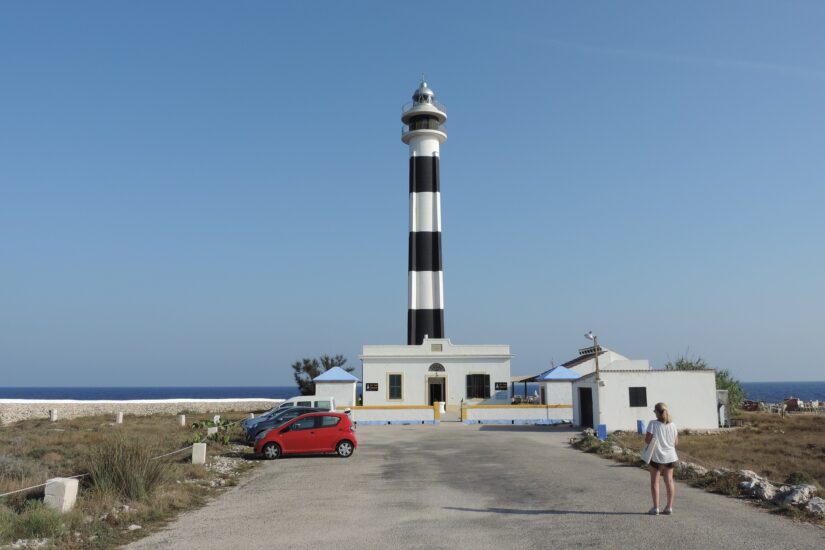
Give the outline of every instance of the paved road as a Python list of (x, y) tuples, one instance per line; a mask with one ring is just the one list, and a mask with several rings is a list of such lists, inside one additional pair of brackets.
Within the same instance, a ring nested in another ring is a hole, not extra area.
[(251, 478), (201, 509), (184, 515), (166, 529), (127, 547), (131, 549), (306, 548), (366, 549), (557, 548), (704, 548), (825, 548), (825, 529), (773, 516), (742, 501), (702, 492), (678, 483), (674, 517), (644, 515), (649, 506), (647, 472), (570, 449), (566, 442), (571, 433), (547, 428), (443, 424), (439, 426), (361, 426), (358, 431), (360, 446), (352, 458), (322, 457), (288, 458), (264, 464)]

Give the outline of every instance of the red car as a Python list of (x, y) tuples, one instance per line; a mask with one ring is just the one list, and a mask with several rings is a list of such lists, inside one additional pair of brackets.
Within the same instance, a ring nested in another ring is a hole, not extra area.
[(351, 420), (346, 414), (331, 412), (318, 412), (305, 414), (265, 433), (256, 440), (254, 446), (254, 451), (268, 459), (276, 459), (285, 454), (302, 454), (335, 453), (344, 458), (351, 456), (357, 446), (357, 441)]

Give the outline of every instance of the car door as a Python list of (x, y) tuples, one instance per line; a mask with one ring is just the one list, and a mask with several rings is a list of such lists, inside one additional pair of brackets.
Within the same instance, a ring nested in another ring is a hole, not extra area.
[(254, 437), (261, 433), (277, 427), (288, 422), (293, 419), (305, 413), (300, 410), (287, 409), (287, 410), (257, 425), (253, 430), (253, 437)]
[(316, 430), (316, 437), (319, 447), (319, 451), (324, 452), (334, 451), (336, 445), (340, 439), (341, 434), (339, 429), (340, 417), (332, 415), (324, 415), (319, 417), (318, 426)]
[(283, 445), (281, 450), (285, 453), (300, 453), (315, 452), (318, 446), (315, 429), (317, 417), (313, 416), (296, 419), (293, 423), (288, 426), (288, 431), (282, 434), (282, 439)]

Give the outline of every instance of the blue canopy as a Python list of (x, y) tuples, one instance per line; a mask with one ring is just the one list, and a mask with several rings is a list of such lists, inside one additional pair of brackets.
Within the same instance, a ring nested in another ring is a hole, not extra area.
[(562, 366), (557, 366), (539, 375), (536, 379), (536, 382), (566, 380), (575, 380), (581, 377), (581, 374)]

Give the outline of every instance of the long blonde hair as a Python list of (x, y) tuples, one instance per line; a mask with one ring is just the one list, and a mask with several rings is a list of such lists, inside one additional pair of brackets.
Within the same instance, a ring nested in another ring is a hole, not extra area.
[(672, 418), (668, 410), (668, 405), (662, 402), (658, 402), (654, 407), (654, 411), (660, 411), (656, 416), (662, 420), (666, 424), (672, 423)]

